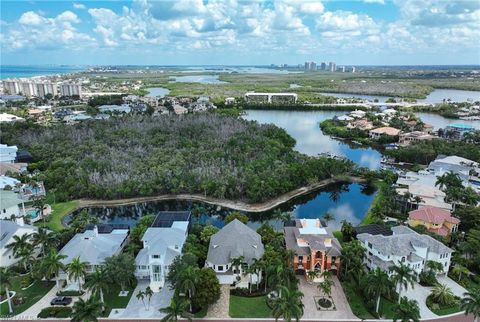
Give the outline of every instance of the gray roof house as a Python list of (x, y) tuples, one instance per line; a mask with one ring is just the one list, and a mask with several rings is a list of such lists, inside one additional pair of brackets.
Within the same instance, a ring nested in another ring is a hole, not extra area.
[(388, 236), (380, 235), (374, 235), (367, 233), (362, 233), (357, 235), (357, 239), (361, 241), (362, 245), (366, 250), (366, 256), (365, 263), (368, 269), (374, 269), (379, 266), (382, 270), (389, 271), (392, 266), (403, 263), (417, 272), (417, 275), (424, 270), (427, 261), (433, 261), (438, 262), (442, 265), (443, 269), (442, 273), (447, 273), (450, 265), (452, 250), (437, 240), (427, 235), (420, 234), (406, 226), (396, 226), (391, 229), (393, 234)]
[[(206, 262), (206, 266), (211, 268), (216, 272), (221, 284), (231, 284), (236, 283), (236, 287), (247, 287), (249, 283), (256, 283), (261, 274), (242, 274), (243, 269), (253, 263), (254, 259), (260, 259), (264, 253), (264, 246), (261, 240), (261, 236), (253, 230), (238, 220), (236, 218), (211, 237)], [(243, 267), (232, 267), (232, 260), (243, 256)]]
[[(6, 246), (13, 241), (13, 236), (22, 236), (26, 234), (31, 234), (37, 231), (37, 227), (29, 225), (23, 223), (23, 219), (19, 218), (17, 222), (6, 220), (0, 220), (0, 267), (8, 267), (18, 262), (19, 258), (15, 258), (11, 249), (7, 249)], [(38, 255), (38, 249), (36, 253)]]
[[(77, 233), (60, 251), (59, 254), (68, 256), (62, 260), (62, 263), (66, 265), (70, 263), (74, 258), (79, 257), (82, 262), (88, 262), (87, 272), (93, 272), (96, 266), (101, 266), (107, 257), (120, 253), (126, 243), (128, 235), (128, 229), (114, 229), (107, 233), (100, 233), (96, 225), (90, 228), (81, 233)], [(66, 274), (61, 274), (61, 278), (66, 278)]]
[(155, 219), (151, 227), (148, 228), (142, 237), (143, 247), (138, 254), (135, 260), (136, 266), (135, 276), (139, 279), (146, 279), (150, 280), (150, 288), (155, 292), (159, 292), (165, 283), (165, 278), (168, 273), (169, 266), (177, 256), (181, 255), (183, 246), (187, 237), (190, 217), (190, 212), (160, 212)]

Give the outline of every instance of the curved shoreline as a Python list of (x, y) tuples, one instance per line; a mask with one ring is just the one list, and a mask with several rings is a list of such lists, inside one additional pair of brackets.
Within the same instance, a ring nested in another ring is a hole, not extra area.
[(292, 199), (309, 193), (334, 183), (347, 182), (364, 182), (364, 179), (357, 177), (346, 177), (342, 178), (332, 178), (323, 180), (317, 183), (302, 187), (286, 193), (265, 202), (257, 203), (248, 203), (240, 201), (235, 201), (204, 196), (197, 194), (181, 194), (175, 195), (173, 194), (131, 198), (111, 200), (96, 200), (82, 199), (78, 200), (78, 204), (75, 210), (90, 207), (103, 207), (108, 206), (112, 207), (130, 205), (138, 203), (172, 200), (196, 201), (240, 211), (251, 212), (262, 212), (270, 210)]

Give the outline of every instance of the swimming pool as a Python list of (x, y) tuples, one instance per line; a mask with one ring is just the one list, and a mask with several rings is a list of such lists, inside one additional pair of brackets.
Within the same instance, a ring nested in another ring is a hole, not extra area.
[(40, 211), (36, 209), (30, 209), (26, 211), (26, 216), (30, 219), (37, 219), (39, 217)]

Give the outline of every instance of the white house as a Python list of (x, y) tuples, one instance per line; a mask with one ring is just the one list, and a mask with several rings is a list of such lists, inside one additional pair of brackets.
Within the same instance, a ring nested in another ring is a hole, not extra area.
[(151, 227), (148, 228), (142, 238), (143, 247), (138, 254), (135, 260), (136, 264), (136, 269), (135, 276), (139, 279), (146, 279), (150, 280), (150, 288), (155, 292), (159, 292), (162, 287), (164, 287), (167, 274), (170, 265), (176, 257), (180, 255), (184, 244), (187, 237), (190, 217), (190, 212), (160, 212), (155, 219)]
[(9, 219), (13, 216), (16, 217), (20, 217), (25, 215), (25, 209), (23, 201), (18, 194), (12, 191), (0, 190), (0, 219)]
[(0, 144), (0, 162), (10, 163), (14, 163), (15, 161), (18, 149), (17, 146), (9, 146), (5, 144)]
[[(211, 237), (205, 266), (212, 268), (216, 273), (219, 280), (220, 284), (234, 284), (238, 287), (244, 288), (248, 287), (249, 283), (255, 283), (260, 282), (261, 276), (261, 272), (254, 274), (246, 273), (245, 269), (253, 263), (255, 259), (259, 260), (263, 256), (264, 250), (264, 246), (261, 240), (261, 236), (253, 230), (238, 220), (236, 218)], [(243, 261), (239, 267), (232, 265), (233, 260), (242, 257)]]
[[(61, 260), (64, 265), (68, 265), (74, 258), (79, 257), (82, 262), (88, 262), (86, 273), (93, 273), (95, 268), (103, 265), (106, 258), (120, 253), (127, 241), (128, 233), (128, 228), (123, 225), (114, 225), (100, 224), (98, 225), (88, 225), (83, 232), (77, 234), (60, 250), (59, 254), (67, 257)], [(62, 272), (59, 278), (68, 280), (65, 272)]]
[(19, 184), (20, 184), (20, 181), (14, 178), (2, 175), (0, 175), (0, 189), (6, 189), (4, 188), (8, 186), (8, 187), (13, 188)]
[(37, 227), (32, 226), (24, 224), (22, 218), (16, 222), (7, 220), (0, 220), (0, 267), (8, 267), (18, 262), (20, 258), (15, 258), (11, 249), (5, 247), (12, 242), (14, 236), (22, 236), (26, 234), (31, 234), (37, 231)]
[(442, 264), (444, 274), (448, 273), (453, 250), (430, 236), (419, 234), (406, 226), (397, 226), (392, 228), (393, 234), (389, 236), (379, 235), (374, 235), (367, 233), (362, 233), (357, 235), (357, 239), (361, 242), (366, 251), (365, 263), (368, 269), (374, 269), (378, 267), (391, 274), (390, 268), (395, 265), (402, 263), (409, 266), (418, 274), (425, 270), (426, 261), (434, 261)]

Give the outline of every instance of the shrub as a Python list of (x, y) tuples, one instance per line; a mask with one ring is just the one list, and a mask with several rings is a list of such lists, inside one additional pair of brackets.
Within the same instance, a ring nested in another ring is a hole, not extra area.
[(30, 275), (26, 275), (23, 279), (22, 277), (21, 284), (21, 288), (25, 288), (29, 286), (33, 283), (33, 279)]
[(419, 281), (420, 285), (425, 286), (434, 286), (438, 284), (438, 282), (435, 276), (435, 274), (428, 272), (422, 271), (419, 275)]
[(55, 294), (58, 296), (80, 296), (84, 294), (86, 292), (82, 291), (69, 290), (67, 291), (60, 291)]
[(252, 285), (252, 290), (250, 293), (248, 288), (237, 288), (233, 289), (230, 291), (231, 295), (239, 296), (244, 297), (256, 297), (265, 295), (264, 289), (260, 288), (259, 290), (254, 290), (254, 288)]
[(41, 310), (37, 317), (40, 318), (49, 318), (53, 317), (58, 318), (68, 318), (71, 316), (72, 312), (72, 308), (68, 307), (48, 307)]

